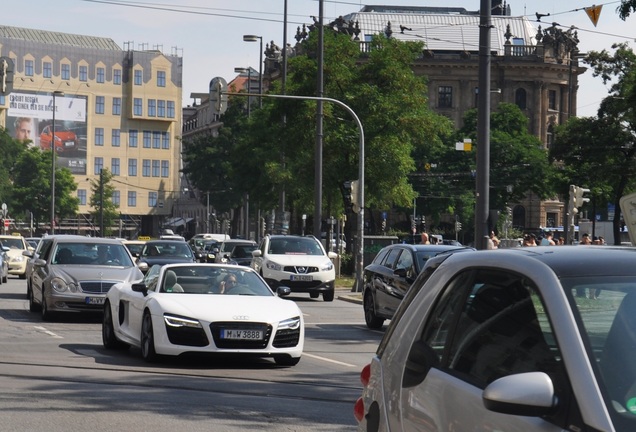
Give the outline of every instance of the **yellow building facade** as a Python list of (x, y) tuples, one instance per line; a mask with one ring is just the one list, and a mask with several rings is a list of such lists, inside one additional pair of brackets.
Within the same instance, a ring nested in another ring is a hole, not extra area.
[(4, 26), (0, 26), (0, 55), (11, 59), (14, 67), (13, 88), (9, 94), (0, 97), (0, 120), (10, 133), (17, 133), (18, 123), (26, 118), (31, 120), (31, 145), (50, 151), (53, 122), (55, 130), (56, 166), (70, 169), (78, 186), (77, 195), (80, 202), (78, 217), (57, 221), (56, 231), (89, 234), (100, 226), (88, 216), (95, 210), (90, 207), (91, 181), (99, 181), (101, 169), (108, 169), (113, 175), (112, 185), (116, 191), (112, 199), (118, 206), (121, 217), (112, 231), (126, 237), (156, 236), (162, 228), (168, 228), (174, 215), (174, 204), (180, 192), (182, 69), (182, 58), (176, 55), (167, 55), (157, 50), (136, 50), (129, 46), (122, 49), (110, 39)]

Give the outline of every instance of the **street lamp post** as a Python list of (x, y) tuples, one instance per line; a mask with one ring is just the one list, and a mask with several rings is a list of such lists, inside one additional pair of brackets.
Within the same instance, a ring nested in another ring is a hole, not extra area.
[(55, 234), (55, 187), (56, 179), (55, 181), (56, 160), (55, 137), (55, 124), (56, 102), (56, 96), (64, 96), (64, 92), (58, 91), (54, 91), (52, 94), (52, 123), (51, 127), (52, 135), (51, 140), (52, 162), (51, 169), (52, 167), (51, 180), (51, 221), (50, 219), (51, 234)]
[[(262, 82), (263, 52), (263, 43), (262, 36), (252, 35), (244, 35), (243, 40), (247, 42), (255, 42), (260, 41), (259, 65), (259, 95), (262, 95)], [(259, 96), (259, 108), (262, 108), (262, 96)]]

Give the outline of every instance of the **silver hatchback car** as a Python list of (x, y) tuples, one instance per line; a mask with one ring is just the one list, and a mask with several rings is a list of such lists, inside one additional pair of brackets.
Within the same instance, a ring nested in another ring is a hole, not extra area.
[(431, 258), (398, 309), (371, 363), (363, 369), (361, 376), (364, 389), (353, 410), (361, 431), (564, 431), (604, 431), (633, 432), (636, 428), (636, 248), (600, 246), (553, 246), (469, 252)]

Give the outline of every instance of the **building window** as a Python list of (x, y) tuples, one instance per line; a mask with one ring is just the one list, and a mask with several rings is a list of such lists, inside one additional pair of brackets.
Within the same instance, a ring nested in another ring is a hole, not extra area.
[(33, 76), (34, 74), (34, 61), (32, 60), (25, 60), (25, 75), (28, 76)]
[(175, 102), (173, 101), (167, 101), (167, 117), (170, 118), (175, 118)]
[(156, 149), (162, 148), (161, 147), (161, 132), (157, 131), (155, 131), (153, 132), (153, 136), (152, 147)]
[(162, 148), (165, 149), (169, 149), (170, 147), (170, 134), (167, 132), (162, 132)]
[(96, 146), (103, 146), (104, 144), (104, 128), (97, 127), (99, 128), (95, 128), (95, 137), (94, 141)]
[(554, 125), (550, 124), (547, 129), (546, 140), (546, 146), (548, 149), (552, 147), (554, 139)]
[(113, 74), (113, 84), (117, 85), (121, 85), (122, 81), (122, 70), (120, 69), (114, 69)]
[(118, 207), (120, 204), (120, 191), (115, 190), (112, 194), (111, 200), (114, 205)]
[(520, 109), (525, 110), (527, 106), (527, 95), (526, 90), (522, 88), (518, 88), (515, 92), (515, 103)]
[(77, 194), (79, 201), (79, 205), (86, 205), (87, 203), (87, 191), (84, 189), (78, 189)]
[(140, 98), (134, 98), (134, 115), (138, 116), (142, 116), (143, 114), (143, 110), (142, 99)]
[(548, 93), (548, 108), (551, 110), (557, 110), (557, 97), (556, 99), (557, 94), (555, 90), (549, 90)]
[(129, 159), (128, 162), (128, 175), (131, 176), (137, 176), (137, 159)]
[(142, 176), (145, 177), (150, 177), (151, 173), (151, 161), (148, 159), (144, 159), (142, 162)]
[(556, 227), (561, 225), (557, 223), (558, 219), (558, 213), (548, 212), (546, 214), (546, 227)]
[(152, 132), (150, 131), (143, 131), (143, 147), (146, 148), (151, 148), (151, 142)]
[(101, 67), (99, 67), (97, 68), (96, 79), (97, 83), (104, 83), (105, 81), (105, 68)]
[(142, 85), (142, 71), (140, 70), (135, 70), (134, 73), (134, 85), (138, 85), (138, 86)]
[(96, 96), (95, 103), (95, 113), (98, 114), (104, 114), (105, 112), (105, 97), (103, 96)]
[(453, 88), (450, 86), (440, 86), (438, 89), (438, 108), (452, 108), (453, 104), (453, 99), (452, 101), (453, 93)]
[(168, 176), (169, 178), (169, 162), (168, 160), (165, 160), (161, 161), (161, 177), (167, 178)]
[(88, 79), (88, 67), (85, 65), (80, 65), (79, 68), (79, 81), (84, 82), (86, 82)]
[(156, 192), (149, 192), (148, 199), (148, 206), (151, 207), (156, 207), (157, 205), (158, 193)]
[(66, 80), (70, 80), (70, 64), (62, 64), (61, 67), (61, 79)]
[(138, 131), (136, 130), (129, 130), (129, 147), (135, 148), (138, 147)]
[(113, 97), (112, 104), (112, 114), (115, 115), (121, 115), (121, 107), (122, 99), (119, 97)]
[(44, 62), (43, 65), (43, 77), (46, 78), (51, 78), (52, 76), (52, 63), (50, 62)]
[(120, 174), (120, 159), (118, 158), (112, 158), (111, 161), (111, 171), (113, 176), (119, 176)]
[(156, 117), (156, 100), (154, 99), (148, 99), (148, 116), (151, 117)]
[(166, 87), (166, 72), (164, 71), (158, 71), (157, 74), (157, 86), (160, 87)]
[(164, 118), (165, 116), (165, 100), (158, 100), (157, 103), (157, 117)]
[(136, 207), (137, 196), (135, 191), (128, 191), (128, 206), (131, 207)]
[(94, 173), (95, 175), (99, 175), (104, 166), (104, 161), (102, 157), (95, 157), (94, 160)]
[(160, 175), (160, 161), (158, 160), (153, 160), (152, 163), (152, 177), (159, 177)]
[(112, 129), (111, 144), (114, 147), (120, 147), (121, 136), (120, 129)]

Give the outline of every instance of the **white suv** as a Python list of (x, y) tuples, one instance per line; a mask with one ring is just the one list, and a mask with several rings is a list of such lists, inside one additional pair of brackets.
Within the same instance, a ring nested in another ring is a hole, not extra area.
[(335, 271), (332, 259), (338, 256), (333, 252), (327, 253), (321, 243), (314, 236), (272, 235), (268, 235), (262, 240), (258, 249), (252, 252), (253, 257), (251, 265), (266, 281), (274, 291), (279, 286), (287, 286), (294, 292), (309, 293), (311, 298), (317, 298), (321, 293), (324, 301), (333, 301), (335, 290)]

